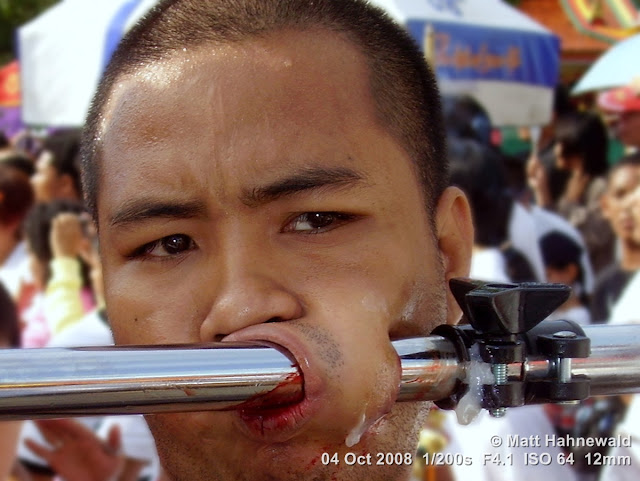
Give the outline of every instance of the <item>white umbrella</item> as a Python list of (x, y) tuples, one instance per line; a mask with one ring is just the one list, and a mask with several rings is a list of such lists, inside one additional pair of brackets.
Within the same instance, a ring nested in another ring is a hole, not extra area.
[(21, 68), (22, 114), (24, 124), (35, 126), (81, 126), (84, 121), (91, 99), (110, 54), (125, 31), (158, 0), (63, 0), (33, 20), (18, 29), (18, 54)]
[[(558, 80), (560, 47), (558, 38), (551, 32), (516, 9), (498, 0), (368, 0), (387, 11), (392, 17), (405, 26), (416, 41), (428, 52), (430, 43), (434, 51), (433, 60), (440, 89), (445, 94), (468, 94), (480, 102), (490, 116), (493, 125), (529, 126), (547, 124), (551, 118), (554, 88)], [(429, 43), (426, 32), (434, 31), (434, 42)]]
[(591, 91), (607, 89), (631, 84), (636, 78), (640, 77), (640, 33), (615, 44), (606, 51), (586, 72), (580, 79), (571, 92), (575, 95)]

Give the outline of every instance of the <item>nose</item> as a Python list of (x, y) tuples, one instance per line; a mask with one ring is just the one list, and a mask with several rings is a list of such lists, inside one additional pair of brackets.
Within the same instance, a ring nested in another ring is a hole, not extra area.
[(216, 278), (213, 283), (211, 295), (211, 307), (200, 328), (200, 337), (202, 342), (215, 341), (238, 330), (260, 323), (286, 321), (296, 319), (302, 316), (304, 312), (302, 301), (286, 278), (285, 272), (267, 252), (254, 252), (251, 256), (248, 249), (236, 248), (231, 255), (226, 256), (223, 265), (214, 270)]

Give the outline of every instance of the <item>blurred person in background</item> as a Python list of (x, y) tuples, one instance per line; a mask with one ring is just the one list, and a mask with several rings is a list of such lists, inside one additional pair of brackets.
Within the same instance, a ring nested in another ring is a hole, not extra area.
[[(35, 421), (38, 427), (49, 444), (46, 446), (30, 439), (26, 439), (27, 446), (48, 462), (57, 474), (56, 481), (114, 481), (119, 480), (124, 467), (124, 457), (121, 452), (122, 446), (122, 435), (117, 426), (110, 430), (104, 445), (97, 439), (92, 429), (85, 425), (73, 419), (54, 419)], [(25, 477), (22, 481), (30, 481), (30, 477)], [(136, 477), (127, 479), (127, 481), (135, 481)]]
[[(448, 136), (448, 155), (450, 166), (450, 183), (464, 191), (470, 202), (475, 233), (470, 276), (477, 279), (504, 283), (529, 281), (537, 279), (529, 262), (510, 242), (510, 222), (517, 203), (510, 195), (504, 165), (499, 154), (496, 150), (473, 139)], [(500, 452), (503, 459), (509, 454), (489, 445), (491, 435), (518, 433), (525, 437), (551, 435), (554, 428), (540, 405), (509, 410), (504, 418), (490, 418), (487, 412), (482, 412), (469, 424), (459, 421), (454, 411), (441, 411), (442, 423), (436, 430), (443, 441), (442, 452), (446, 455), (460, 453), (477, 460), (487, 452)], [(509, 452), (515, 452), (513, 465), (496, 467), (489, 463), (457, 464), (450, 466), (450, 479), (482, 481), (487, 480), (536, 480), (541, 478), (574, 480), (575, 476), (569, 466), (562, 466), (556, 463), (546, 466), (524, 466), (518, 449), (509, 448)], [(529, 234), (534, 244), (533, 248), (539, 250), (538, 233), (534, 226)], [(535, 447), (528, 447), (527, 452), (535, 452)], [(527, 211), (520, 207), (528, 220)]]
[[(60, 200), (35, 205), (25, 220), (25, 231), (32, 273), (36, 290), (29, 307), (23, 312), (23, 319), (26, 324), (23, 333), (23, 347), (44, 347), (48, 342), (51, 335), (78, 320), (94, 307), (95, 303), (90, 283), (89, 268), (80, 255), (88, 249), (88, 240), (83, 233), (76, 216), (86, 212), (78, 202)], [(66, 213), (72, 215), (60, 215)]]
[[(626, 324), (630, 323), (635, 324), (640, 323), (640, 311), (638, 308), (638, 300), (640, 297), (640, 271), (636, 270), (624, 288), (617, 301), (611, 310), (611, 314), (608, 322), (612, 324)], [(636, 243), (640, 243), (640, 184), (623, 200), (621, 208), (627, 209), (632, 219), (630, 224), (632, 241)]]
[(555, 143), (556, 167), (569, 173), (569, 178), (558, 201), (554, 203), (551, 195), (550, 184), (547, 172), (537, 156), (532, 156), (529, 160), (527, 167), (528, 182), (538, 206), (558, 212), (580, 231), (586, 244), (593, 269), (597, 273), (609, 264), (613, 258), (615, 241), (612, 230), (601, 212), (600, 200), (606, 188), (608, 136), (606, 127), (600, 118), (593, 112), (577, 112), (563, 117), (557, 121), (555, 129)]
[(30, 280), (30, 274), (26, 246), (23, 240), (23, 222), (34, 201), (34, 195), (28, 176), (21, 168), (17, 168), (11, 163), (0, 162), (0, 281), (15, 301), (18, 297), (22, 286)]
[[(56, 200), (36, 204), (29, 213), (25, 222), (25, 233), (35, 289), (28, 305), (22, 313), (24, 324), (22, 332), (22, 346), (27, 348), (38, 347), (46, 347), (54, 334), (76, 323), (95, 306), (94, 295), (91, 286), (89, 268), (83, 258), (90, 247), (88, 238), (82, 227), (81, 216), (85, 211), (82, 205), (75, 201), (67, 200)], [(34, 481), (52, 480), (55, 474), (44, 460), (32, 454), (23, 442), (25, 438), (38, 438), (37, 429), (32, 422), (26, 422), (23, 427), (18, 452), (18, 457), (22, 465)], [(93, 427), (97, 421), (93, 418), (86, 421)]]
[(610, 125), (616, 138), (618, 139), (626, 146), (637, 151), (640, 147), (640, 80), (630, 85), (605, 91), (600, 94), (597, 99), (597, 104), (607, 117)]
[(450, 183), (464, 191), (470, 202), (475, 230), (470, 276), (479, 279), (500, 282), (520, 282), (536, 280), (536, 276), (527, 258), (509, 241), (509, 222), (514, 204), (514, 200), (508, 196), (504, 170), (498, 152), (470, 138), (460, 138), (449, 136), (448, 141), (448, 154), (450, 165)]
[[(489, 186), (495, 181), (501, 182), (501, 196), (496, 202), (509, 198), (507, 207), (508, 215), (507, 237), (503, 251), (511, 270), (509, 276), (516, 282), (536, 280), (541, 282), (545, 281), (542, 259), (537, 242), (536, 229), (534, 221), (525, 208), (518, 202), (512, 202), (517, 199), (511, 193), (511, 186), (507, 179), (511, 175), (507, 170), (508, 162), (503, 153), (494, 145), (491, 121), (484, 107), (470, 96), (444, 96), (443, 101), (443, 112), (450, 150), (455, 148), (456, 152), (449, 155), (461, 159), (460, 168), (466, 170), (463, 153), (458, 148), (465, 149), (464, 145), (473, 142), (481, 145), (485, 155), (490, 156), (495, 160), (486, 166), (494, 171), (498, 168), (499, 179), (489, 179)], [(463, 180), (469, 189), (476, 189), (473, 177)], [(459, 141), (459, 145), (451, 146)]]
[(640, 241), (634, 238), (633, 234), (636, 222), (631, 210), (633, 203), (626, 200), (640, 184), (640, 153), (634, 153), (626, 156), (613, 166), (608, 176), (607, 188), (602, 198), (602, 209), (604, 217), (608, 220), (617, 239), (617, 255), (615, 260), (603, 270), (596, 280), (594, 291), (591, 301), (591, 310), (592, 318), (595, 323), (603, 323), (609, 319), (613, 307), (636, 271), (640, 268)]
[(445, 125), (448, 136), (455, 138), (471, 139), (485, 146), (492, 146), (492, 128), (491, 121), (484, 107), (473, 98), (467, 95), (455, 96), (448, 95), (442, 97), (442, 106)]
[[(527, 148), (514, 152), (514, 157), (520, 161), (519, 167), (526, 179), (526, 173), (522, 166), (532, 157), (538, 159), (545, 170), (548, 181), (551, 198), (554, 203), (559, 199), (568, 179), (568, 172), (556, 168), (556, 156), (554, 147), (556, 143), (555, 129), (559, 120), (566, 116), (574, 114), (577, 110), (571, 98), (569, 90), (564, 84), (557, 84), (554, 90), (554, 95), (552, 115), (550, 121), (543, 126), (531, 128), (520, 128), (519, 138), (522, 142), (526, 142)], [(529, 206), (533, 201), (532, 193), (525, 182), (524, 187), (518, 198), (525, 206)]]
[[(615, 459), (622, 459), (618, 456), (629, 456), (629, 463), (613, 463), (605, 465), (599, 479), (603, 481), (636, 481), (640, 475), (640, 448), (637, 441), (640, 437), (640, 395), (635, 394), (628, 399), (629, 404), (623, 420), (616, 430), (616, 434), (631, 437), (632, 441), (630, 446), (616, 446), (607, 454)], [(638, 298), (640, 298), (640, 273), (636, 270), (631, 279), (626, 285), (611, 312), (609, 323), (616, 324), (640, 323), (640, 313), (638, 309)], [(640, 184), (637, 184), (634, 190), (624, 197), (622, 208), (627, 209), (633, 220), (630, 226), (632, 240), (640, 245)]]
[(581, 325), (587, 325), (591, 323), (590, 313), (587, 307), (588, 301), (584, 287), (584, 274), (581, 265), (582, 247), (570, 236), (560, 231), (551, 231), (543, 236), (540, 240), (541, 249), (545, 265), (548, 282), (564, 284), (571, 287), (571, 293), (569, 298), (546, 319), (551, 320), (564, 319), (576, 322)]
[(3, 165), (14, 168), (22, 172), (30, 178), (35, 174), (35, 166), (33, 160), (31, 159), (25, 154), (11, 148), (0, 150), (0, 165)]
[(23, 129), (13, 136), (10, 140), (9, 148), (14, 151), (28, 158), (34, 165), (41, 151), (43, 138), (28, 129)]
[(39, 441), (29, 438), (25, 440), (26, 446), (47, 462), (57, 474), (57, 479), (68, 481), (158, 481), (160, 477), (160, 467), (154, 441), (142, 415), (104, 417), (94, 430), (82, 419), (56, 419), (37, 421), (35, 423), (44, 437)]
[(44, 139), (42, 147), (36, 162), (36, 172), (32, 178), (32, 182), (36, 196), (36, 202), (46, 202), (56, 199), (65, 199), (78, 201), (82, 200), (79, 166), (79, 148), (80, 130), (70, 129), (52, 133)]

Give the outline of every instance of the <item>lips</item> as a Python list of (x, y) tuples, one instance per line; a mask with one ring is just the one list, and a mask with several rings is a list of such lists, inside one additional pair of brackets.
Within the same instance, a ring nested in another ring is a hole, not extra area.
[[(253, 341), (264, 341), (281, 346), (288, 351), (297, 363), (302, 374), (303, 390), (303, 397), (300, 401), (284, 406), (273, 408), (266, 408), (250, 406), (236, 411), (236, 417), (234, 421), (239, 430), (249, 437), (259, 441), (284, 442), (299, 434), (318, 411), (320, 407), (324, 388), (323, 381), (309, 368), (311, 354), (295, 333), (287, 329), (276, 328), (272, 324), (252, 326), (232, 334), (224, 338), (222, 342)], [(300, 379), (291, 379), (290, 382), (300, 382)]]

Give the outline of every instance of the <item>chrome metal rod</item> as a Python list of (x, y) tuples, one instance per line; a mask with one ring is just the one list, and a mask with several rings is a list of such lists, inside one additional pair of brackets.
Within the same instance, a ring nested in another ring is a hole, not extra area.
[(397, 401), (435, 401), (448, 397), (453, 391), (458, 380), (464, 378), (465, 366), (459, 362), (453, 343), (441, 336), (428, 336), (430, 337), (400, 340), (392, 342), (401, 361), (402, 375)]
[(587, 375), (591, 380), (591, 395), (608, 395), (634, 393), (640, 392), (640, 325), (598, 325), (584, 328), (585, 333), (591, 340), (591, 355), (587, 359), (572, 359), (572, 373)]
[[(278, 406), (298, 401), (303, 395), (304, 383), (294, 359), (283, 349), (275, 345), (218, 343), (198, 345), (128, 347), (24, 349), (0, 350), (0, 419), (25, 419), (102, 414), (122, 414), (233, 409), (258, 406)], [(572, 360), (572, 373), (591, 377), (591, 394), (615, 394), (640, 392), (640, 325), (626, 326), (605, 326), (585, 327), (585, 332), (591, 340), (591, 354), (589, 358)], [(466, 364), (459, 361), (452, 343), (439, 335), (393, 342), (403, 367), (398, 401), (422, 401), (443, 399), (452, 393), (458, 380), (465, 378)], [(545, 377), (550, 372), (550, 361), (542, 359), (527, 360), (527, 377)]]
[[(589, 358), (573, 358), (571, 365), (571, 374), (576, 375), (587, 375), (590, 379), (590, 395), (610, 395), (636, 393), (640, 393), (640, 325), (595, 325), (584, 327), (585, 335), (591, 339), (591, 352)], [(551, 361), (539, 358), (527, 360), (527, 375), (529, 379), (543, 378), (547, 377), (551, 369)], [(519, 370), (519, 366), (511, 365), (514, 373)]]
[[(275, 345), (257, 344), (214, 343), (202, 345), (86, 348), (57, 348), (0, 350), (0, 419), (25, 419), (103, 414), (121, 414), (234, 409), (245, 407), (285, 405), (300, 400), (303, 395), (303, 380), (293, 358), (284, 350)], [(400, 400), (434, 400), (447, 396), (453, 388), (459, 367), (452, 344), (443, 338), (435, 336), (395, 342), (403, 367)]]
[(23, 419), (118, 413), (147, 413), (167, 411), (224, 410), (240, 406), (283, 405), (301, 399), (303, 382), (293, 358), (282, 349), (272, 345), (244, 343), (220, 343), (207, 345), (85, 348), (57, 348), (0, 350), (0, 419)]

